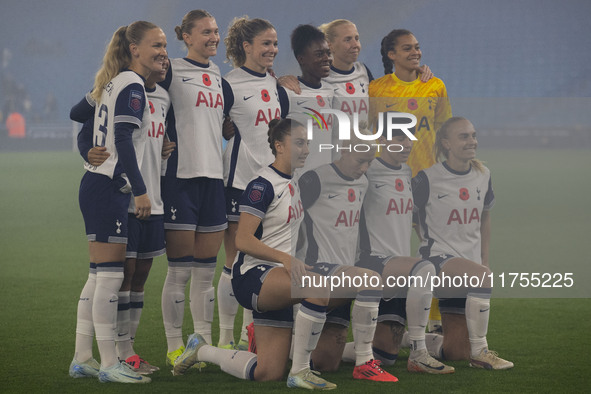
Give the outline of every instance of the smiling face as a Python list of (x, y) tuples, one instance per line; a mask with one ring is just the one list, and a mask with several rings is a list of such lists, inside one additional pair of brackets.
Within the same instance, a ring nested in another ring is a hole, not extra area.
[(191, 29), (190, 33), (183, 33), (183, 39), (188, 49), (188, 58), (207, 65), (209, 58), (216, 55), (220, 39), (218, 26), (214, 18), (208, 17), (204, 17), (194, 22), (193, 28)]
[(414, 35), (410, 34), (408, 35), (402, 35), (397, 38), (394, 50), (388, 52), (388, 57), (393, 61), (395, 69), (397, 70), (403, 69), (408, 71), (417, 70), (420, 66), (420, 62), (422, 55), (419, 44)]
[(447, 159), (451, 164), (456, 163), (466, 163), (475, 158), (478, 144), (476, 137), (476, 132), (472, 123), (467, 120), (461, 120), (451, 124), (446, 136), (442, 140), (443, 148), (448, 152)]
[(272, 68), (274, 60), (278, 52), (278, 43), (276, 29), (268, 29), (255, 36), (252, 43), (245, 41), (243, 46), (246, 56), (245, 66), (254, 71), (261, 73), (265, 73), (268, 69)]
[(353, 24), (345, 23), (334, 28), (334, 36), (332, 40), (329, 44), (331, 50), (334, 57), (334, 65), (337, 69), (341, 69), (347, 71), (352, 67), (353, 63), (357, 61), (361, 48), (361, 44), (356, 26)]
[(166, 48), (167, 44), (165, 33), (159, 28), (154, 28), (146, 31), (139, 44), (130, 44), (130, 52), (132, 57), (132, 61), (130, 68), (147, 79), (152, 72), (162, 72), (167, 54)]
[(291, 165), (292, 171), (297, 168), (302, 168), (309, 154), (309, 150), (307, 136), (307, 132), (305, 128), (297, 126), (299, 127), (292, 128), (291, 132), (290, 141), (290, 147)]
[(302, 76), (305, 81), (318, 84), (322, 78), (328, 77), (332, 60), (331, 52), (329, 48), (328, 43), (324, 40), (312, 41), (297, 58), (299, 64), (302, 71)]

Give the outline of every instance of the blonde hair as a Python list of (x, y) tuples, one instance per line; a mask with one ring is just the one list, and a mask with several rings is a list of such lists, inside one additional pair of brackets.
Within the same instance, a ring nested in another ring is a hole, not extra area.
[[(448, 159), (449, 151), (445, 149), (443, 145), (442, 140), (448, 138), (449, 131), (455, 123), (462, 121), (470, 122), (469, 120), (463, 117), (453, 117), (445, 121), (436, 133), (435, 142), (433, 146), (433, 154), (437, 162), (442, 162)], [(470, 163), (473, 168), (480, 172), (484, 172), (484, 164), (480, 160), (476, 159), (471, 159)]]
[(139, 44), (147, 31), (159, 27), (152, 23), (144, 21), (137, 21), (129, 25), (121, 27), (114, 33), (106, 49), (101, 67), (95, 77), (94, 87), (91, 93), (92, 98), (99, 104), (102, 92), (106, 85), (124, 69), (130, 66), (132, 61), (130, 49), (130, 44)]
[(349, 24), (355, 26), (354, 22), (344, 19), (337, 19), (330, 22), (320, 25), (319, 28), (325, 35), (327, 42), (333, 42), (336, 36), (336, 28), (342, 25)]
[(178, 40), (185, 42), (184, 41), (183, 34), (186, 33), (190, 35), (196, 21), (207, 17), (212, 18), (214, 17), (211, 14), (204, 10), (196, 9), (198, 10), (193, 10), (184, 15), (180, 26), (176, 26), (174, 29)]
[(228, 33), (224, 40), (224, 43), (226, 47), (226, 59), (232, 63), (234, 67), (242, 67), (246, 61), (246, 54), (243, 45), (244, 42), (253, 43), (255, 37), (261, 33), (270, 29), (274, 30), (274, 26), (268, 21), (260, 18), (250, 19), (246, 15), (241, 17), (237, 17), (233, 19), (228, 28)]

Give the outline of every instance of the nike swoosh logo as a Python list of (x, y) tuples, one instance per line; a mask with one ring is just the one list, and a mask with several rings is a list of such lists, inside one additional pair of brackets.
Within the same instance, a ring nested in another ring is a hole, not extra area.
[(248, 96), (243, 96), (244, 101), (245, 101), (255, 96), (253, 95), (250, 96), (246, 97)]
[(86, 301), (90, 299), (88, 298), (80, 298), (79, 300), (82, 301)]
[(296, 103), (297, 105), (301, 105), (305, 103), (307, 100), (302, 100), (304, 101), (296, 101)]
[(281, 198), (284, 192), (283, 190), (281, 193), (277, 195), (278, 200), (280, 198)]
[(108, 302), (113, 303), (119, 301), (117, 300), (111, 300)]
[(338, 194), (334, 195), (330, 195), (329, 193), (328, 198), (331, 199), (332, 199), (338, 196)]
[(484, 309), (480, 309), (480, 312), (485, 312), (489, 310), (491, 308), (487, 308), (487, 309), (482, 310)]
[(372, 318), (371, 322), (372, 321), (377, 321), (377, 318)]
[(429, 306), (428, 308), (424, 308), (425, 311), (427, 311), (431, 309)]
[(444, 365), (437, 367), (433, 367), (424, 363), (421, 362), (419, 363), (426, 367), (434, 370), (443, 370), (445, 366)]
[(390, 104), (386, 104), (386, 108), (390, 108), (396, 105), (398, 103), (394, 103)]
[(119, 334), (118, 332), (118, 337), (121, 337), (126, 335), (129, 333)]
[(231, 298), (232, 297), (234, 297), (236, 296), (232, 293), (230, 293)]
[(441, 195), (439, 194), (437, 195), (438, 199), (441, 199), (449, 195), (450, 194), (445, 194)]
[(181, 303), (182, 303), (186, 300), (175, 300), (175, 302), (176, 304)]
[(215, 298), (212, 298), (208, 301), (210, 302), (214, 302), (215, 300)]
[(122, 373), (121, 375), (135, 380), (139, 380), (138, 381), (143, 379), (143, 377), (139, 376), (140, 377), (136, 377), (128, 375)]
[(380, 185), (376, 184), (375, 187), (377, 189), (381, 188), (382, 187), (387, 185), (385, 184), (378, 184)]
[(320, 334), (320, 332), (312, 332), (311, 335), (314, 336)]
[(187, 78), (183, 77), (182, 80), (182, 82), (186, 82), (195, 79), (193, 78)]

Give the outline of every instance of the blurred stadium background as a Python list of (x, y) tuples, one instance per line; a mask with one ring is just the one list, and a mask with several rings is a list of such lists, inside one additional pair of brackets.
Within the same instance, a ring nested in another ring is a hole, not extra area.
[[(290, 49), (289, 34), (298, 23), (318, 24), (338, 18), (348, 18), (357, 24), (363, 46), (360, 59), (366, 63), (376, 78), (383, 75), (379, 46), (382, 37), (393, 28), (407, 28), (417, 36), (423, 51), (423, 61), (446, 83), (455, 114), (468, 115), (478, 127), (482, 143), (489, 147), (591, 147), (591, 115), (589, 111), (591, 94), (591, 25), (587, 22), (591, 11), (591, 2), (584, 0), (555, 1), (551, 0), (480, 0), (352, 1), (320, 1), (227, 0), (202, 4), (184, 0), (88, 1), (61, 0), (56, 2), (7, 0), (2, 2), (0, 18), (0, 150), (27, 150), (72, 149), (73, 126), (68, 119), (69, 109), (90, 87), (103, 55), (104, 47), (117, 27), (143, 18), (160, 25), (168, 36), (170, 57), (185, 56), (185, 50), (174, 34), (174, 28), (188, 10), (203, 7), (216, 17), (222, 36), (233, 17), (245, 14), (270, 20), (278, 30), (280, 51), (274, 67), (278, 75), (299, 73)], [(6, 119), (15, 110), (24, 115), (26, 126), (26, 138), (7, 138)], [(225, 74), (231, 66), (224, 63), (225, 49), (222, 42), (215, 60)]]

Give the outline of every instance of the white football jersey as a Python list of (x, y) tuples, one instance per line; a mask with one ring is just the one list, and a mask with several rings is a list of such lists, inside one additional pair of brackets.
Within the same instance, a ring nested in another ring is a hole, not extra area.
[[(298, 231), (303, 217), (303, 209), (298, 186), (291, 176), (280, 172), (273, 167), (269, 166), (262, 169), (259, 177), (251, 181), (247, 186), (241, 198), (239, 211), (254, 215), (260, 218), (261, 222), (255, 236), (268, 246), (294, 256)], [(240, 252), (234, 264), (240, 264), (240, 271), (242, 275), (255, 266), (262, 263), (277, 266), (283, 266), (279, 263), (262, 260)]]
[(414, 204), (423, 241), (419, 249), (420, 254), (424, 259), (434, 255), (447, 254), (481, 263), (481, 218), (483, 210), (490, 210), (494, 204), (494, 196), (491, 180), (490, 171), (485, 167), (483, 173), (471, 168), (467, 173), (459, 173), (451, 169), (444, 163), (437, 163), (431, 167), (420, 172), (412, 181)]
[(287, 109), (287, 97), (284, 91), (280, 94), (282, 88), (278, 88), (276, 79), (269, 74), (260, 74), (243, 67), (234, 69), (224, 77), (231, 89), (228, 100), (225, 104), (225, 113), (230, 116), (234, 124), (235, 136), (229, 140), (224, 153), (224, 181), (226, 186), (244, 190), (249, 182), (257, 176), (261, 169), (271, 164), (275, 160), (268, 142), (268, 124), (273, 119), (282, 117)]
[[(162, 167), (162, 162), (161, 156), (166, 127), (166, 118), (170, 105), (170, 100), (168, 92), (157, 84), (153, 90), (146, 88), (150, 117), (148, 122), (143, 122), (142, 131), (147, 137), (142, 163), (140, 169), (147, 190), (148, 196), (151, 202), (151, 211), (152, 215), (163, 215), (164, 211), (160, 186)], [(135, 213), (135, 203), (132, 197), (128, 213)]]
[(367, 192), (364, 200), (361, 225), (360, 242), (360, 250), (375, 256), (387, 257), (391, 256), (398, 257), (411, 255), (411, 246), (413, 203), (413, 198), (411, 188), (411, 178), (412, 172), (409, 166), (403, 163), (398, 169), (378, 158), (373, 161), (366, 174), (369, 182)]
[(369, 96), (368, 89), (371, 79), (371, 74), (365, 65), (360, 62), (355, 62), (353, 68), (348, 71), (339, 70), (331, 66), (330, 75), (323, 80), (329, 83), (334, 87), (334, 98), (332, 107), (348, 115), (352, 122), (354, 113), (359, 114), (359, 122), (363, 121), (367, 122), (369, 111)]
[(342, 174), (335, 165), (331, 164), (323, 165), (302, 175), (298, 182), (300, 186), (305, 215), (304, 221), (307, 247), (306, 263), (325, 262), (351, 266), (356, 263), (360, 217), (362, 204), (368, 185), (368, 181), (365, 175), (355, 180)]
[(201, 64), (186, 58), (170, 59), (171, 65), (165, 81), (161, 85), (169, 91), (172, 105), (172, 116), (167, 131), (170, 140), (176, 142), (176, 148), (168, 161), (166, 175), (181, 178), (208, 177), (214, 179), (223, 179), (222, 140), (222, 127), (224, 102), (223, 93), (223, 81), (218, 67), (211, 61), (207, 64)]
[(120, 122), (133, 124), (137, 126), (132, 135), (134, 148), (138, 167), (141, 167), (144, 149), (147, 136), (142, 127), (143, 122), (149, 120), (149, 109), (146, 103), (146, 95), (143, 79), (133, 71), (126, 70), (120, 73), (107, 84), (103, 90), (100, 103), (96, 109), (94, 117), (93, 146), (104, 146), (110, 155), (100, 166), (96, 167), (86, 162), (83, 167), (88, 171), (105, 175), (112, 178), (123, 173), (123, 168), (119, 161), (119, 157), (115, 144), (115, 125)]
[(321, 118), (317, 113), (322, 109), (331, 109), (334, 96), (334, 87), (328, 83), (323, 81), (319, 87), (313, 87), (308, 85), (300, 80), (301, 95), (287, 89), (289, 100), (289, 112), (288, 117), (297, 121), (307, 127), (308, 121), (311, 123), (313, 136), (309, 143), (309, 155), (303, 168), (297, 171), (302, 175), (305, 171), (316, 168), (321, 165), (332, 162), (332, 151), (327, 150), (320, 152), (321, 144), (332, 144), (332, 128), (333, 116), (329, 114), (323, 114)]

